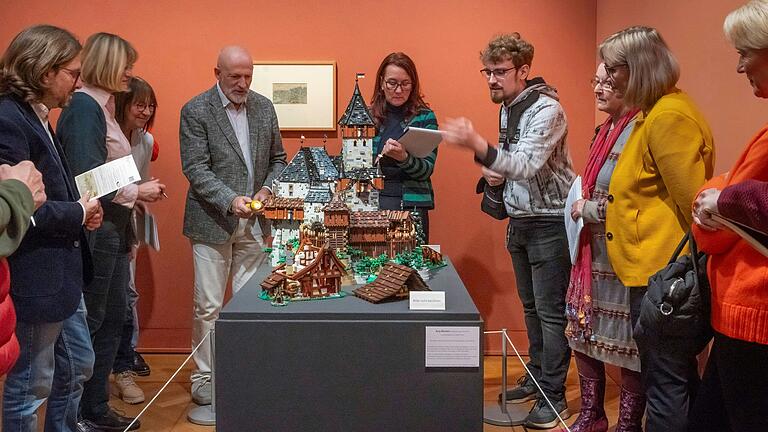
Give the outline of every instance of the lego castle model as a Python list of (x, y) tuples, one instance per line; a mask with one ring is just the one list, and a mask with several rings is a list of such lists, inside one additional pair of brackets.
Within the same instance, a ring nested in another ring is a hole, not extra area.
[(379, 210), (379, 192), (383, 186), (383, 177), (373, 161), (373, 139), (375, 128), (372, 116), (361, 94), (356, 80), (353, 95), (339, 123), (342, 135), (342, 150), (340, 156), (330, 156), (324, 147), (302, 147), (273, 184), (273, 196), (264, 203), (264, 216), (272, 221), (274, 238), (271, 259), (274, 268), (301, 251), (290, 250), (295, 241), (333, 252), (344, 251), (349, 247), (361, 250), (368, 256), (386, 255), (392, 257), (399, 253), (414, 249), (417, 243), (416, 230), (409, 211)]

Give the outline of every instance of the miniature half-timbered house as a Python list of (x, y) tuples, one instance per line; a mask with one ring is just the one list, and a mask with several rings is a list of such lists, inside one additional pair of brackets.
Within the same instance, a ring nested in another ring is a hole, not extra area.
[(341, 279), (347, 273), (342, 262), (337, 258), (333, 252), (324, 247), (318, 247), (305, 242), (299, 246), (292, 264), (280, 264), (260, 285), (271, 299), (305, 300), (319, 298), (339, 296), (341, 292)]
[(375, 134), (375, 124), (372, 116), (359, 90), (358, 82), (356, 77), (354, 91), (346, 110), (337, 124), (342, 127), (342, 153), (344, 168), (348, 171), (360, 168), (369, 168), (373, 166), (373, 138)]
[(376, 280), (353, 291), (354, 295), (372, 303), (378, 303), (389, 300), (401, 300), (407, 298), (410, 291), (430, 291), (429, 287), (415, 270), (409, 267), (393, 263), (387, 263), (382, 268)]

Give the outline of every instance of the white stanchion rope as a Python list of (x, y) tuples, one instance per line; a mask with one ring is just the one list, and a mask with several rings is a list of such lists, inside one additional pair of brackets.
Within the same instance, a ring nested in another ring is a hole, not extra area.
[[(560, 422), (563, 426), (567, 432), (571, 432), (568, 426), (564, 421), (552, 403), (542, 389), (536, 379), (528, 368), (526, 363), (520, 354), (516, 347), (512, 342), (508, 335), (502, 331), (498, 330), (496, 331), (485, 331), (484, 334), (503, 334), (506, 340), (512, 348), (520, 362), (523, 366), (529, 378), (533, 381), (536, 386), (538, 390), (557, 417)], [(501, 403), (505, 403), (504, 401)]]
[(160, 389), (150, 401), (140, 412), (129, 425), (125, 428), (123, 432), (128, 432), (135, 423), (152, 405), (155, 401), (178, 374), (197, 351), (204, 342), (206, 341), (213, 330), (209, 330), (201, 340), (175, 372), (171, 376)]
[[(212, 331), (208, 331), (202, 339), (177, 369), (154, 396), (127, 427), (122, 432), (128, 432), (135, 423), (153, 404), (156, 400), (179, 373), (207, 339), (210, 335)], [(528, 375), (532, 380), (541, 394), (567, 432), (571, 432), (569, 428), (557, 411), (552, 403), (541, 388), (538, 382), (528, 368), (526, 363), (513, 343), (507, 334), (500, 330), (498, 331), (484, 331), (483, 334), (504, 334), (506, 340), (512, 348), (526, 371)]]

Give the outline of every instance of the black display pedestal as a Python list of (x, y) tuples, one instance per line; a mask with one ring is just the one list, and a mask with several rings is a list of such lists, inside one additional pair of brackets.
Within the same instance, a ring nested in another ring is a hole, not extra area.
[(284, 307), (276, 307), (258, 297), (264, 273), (258, 273), (224, 308), (216, 325), (215, 367), (216, 429), (220, 432), (266, 431), (361, 432), (410, 431), (419, 432), (482, 431), (483, 405), (483, 382), (482, 349), (480, 345), (480, 368), (425, 368), (425, 335), (427, 326), (466, 326), (484, 329), (479, 313), (450, 262), (447, 267), (437, 270), (427, 282), (432, 290), (446, 292), (447, 311), (409, 311), (408, 300), (374, 305), (352, 295), (339, 299), (293, 302)]

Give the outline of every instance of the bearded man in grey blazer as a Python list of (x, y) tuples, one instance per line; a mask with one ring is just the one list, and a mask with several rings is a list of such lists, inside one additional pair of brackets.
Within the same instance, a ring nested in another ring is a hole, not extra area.
[[(263, 201), (272, 194), (270, 185), (286, 165), (286, 156), (280, 136), (277, 117), (272, 103), (265, 97), (249, 90), (252, 78), (253, 62), (249, 53), (242, 47), (230, 46), (221, 50), (214, 70), (217, 81), (215, 86), (190, 100), (182, 109), (180, 124), (180, 144), (182, 169), (190, 184), (187, 196), (183, 231), (192, 243), (195, 278), (192, 348), (196, 346), (212, 328), (222, 306), (227, 281), (231, 275), (234, 294), (246, 283), (261, 265), (268, 265), (263, 248), (272, 228), (261, 213), (251, 210), (250, 203), (253, 199)], [(205, 341), (195, 355), (196, 370), (192, 375), (192, 400), (199, 405), (211, 404), (211, 359), (210, 344)]]

